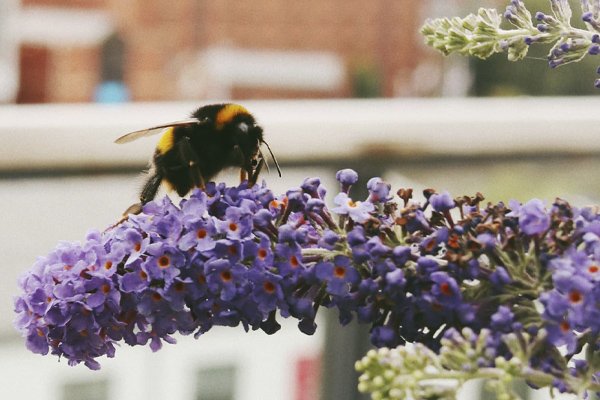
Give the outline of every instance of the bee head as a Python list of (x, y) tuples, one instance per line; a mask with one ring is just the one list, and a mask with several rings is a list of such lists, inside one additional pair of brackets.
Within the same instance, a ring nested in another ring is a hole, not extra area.
[(256, 123), (251, 115), (244, 115), (238, 114), (226, 128), (230, 130), (234, 145), (238, 148), (243, 160), (242, 163), (244, 167), (251, 166), (253, 161), (255, 161), (259, 153), (259, 149), (260, 145), (263, 141), (263, 129), (258, 125)]
[(234, 104), (222, 104), (220, 105), (203, 107), (199, 111), (214, 114), (207, 117), (213, 121), (215, 130), (223, 135), (228, 141), (233, 150), (232, 156), (235, 158), (235, 162), (245, 168), (251, 167), (253, 159), (255, 160), (259, 151), (259, 147), (263, 140), (263, 131), (261, 127), (257, 125), (253, 115), (248, 112), (244, 107)]
[[(218, 134), (222, 134), (223, 139), (228, 141), (228, 145), (232, 150), (230, 154), (232, 164), (240, 166), (250, 173), (259, 164), (259, 156), (263, 158), (259, 148), (264, 143), (263, 129), (256, 122), (253, 116), (248, 110), (241, 106), (236, 104), (217, 104), (202, 107), (192, 114), (194, 117), (201, 121), (205, 120), (211, 122)], [(279, 173), (279, 167), (273, 155), (273, 157)]]

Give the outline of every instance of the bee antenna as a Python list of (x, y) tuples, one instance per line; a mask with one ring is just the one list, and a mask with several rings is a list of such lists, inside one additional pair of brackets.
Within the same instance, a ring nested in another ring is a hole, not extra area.
[(263, 140), (263, 142), (267, 147), (275, 164), (277, 170), (279, 175), (280, 178), (281, 176), (281, 172), (280, 167), (270, 147), (267, 142)]
[(264, 163), (267, 168), (267, 172), (270, 173), (270, 169), (268, 163), (264, 157), (263, 153), (262, 152), (259, 147), (258, 151), (260, 156), (263, 161), (264, 159)]

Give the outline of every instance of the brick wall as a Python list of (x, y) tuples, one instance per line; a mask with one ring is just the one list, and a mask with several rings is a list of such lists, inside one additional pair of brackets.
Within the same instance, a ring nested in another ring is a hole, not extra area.
[[(51, 6), (102, 9), (110, 13), (117, 29), (126, 46), (125, 82), (131, 91), (133, 101), (176, 100), (179, 95), (175, 85), (181, 65), (208, 46), (225, 45), (251, 49), (308, 50), (330, 51), (340, 56), (344, 62), (349, 76), (341, 89), (330, 92), (297, 91), (266, 88), (234, 88), (233, 93), (237, 98), (286, 97), (350, 97), (354, 94), (353, 73), (357, 70), (378, 72), (381, 83), (381, 96), (395, 96), (398, 87), (402, 87), (420, 58), (417, 15), (420, 2), (407, 0), (308, 0), (291, 2), (284, 0), (127, 0), (22, 0), (23, 6)], [(91, 48), (49, 48), (49, 69), (47, 76), (47, 101), (89, 101), (100, 79), (99, 44)]]

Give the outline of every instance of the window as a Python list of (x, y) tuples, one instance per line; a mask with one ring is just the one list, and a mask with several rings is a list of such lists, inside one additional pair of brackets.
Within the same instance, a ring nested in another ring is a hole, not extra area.
[(223, 366), (213, 367), (200, 369), (197, 376), (196, 400), (234, 400), (236, 388), (236, 371), (235, 366), (227, 365)]
[(60, 399), (63, 400), (108, 400), (108, 381), (104, 380), (96, 380), (98, 381), (78, 382), (71, 382), (63, 385)]

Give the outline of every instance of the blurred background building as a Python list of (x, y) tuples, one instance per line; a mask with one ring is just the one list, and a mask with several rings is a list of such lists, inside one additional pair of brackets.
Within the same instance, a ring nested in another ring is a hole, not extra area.
[[(300, 335), (293, 321), (285, 321), (282, 331), (271, 337), (259, 332), (245, 334), (241, 328), (211, 331), (196, 341), (187, 337), (153, 355), (148, 348), (118, 348), (115, 360), (102, 359), (103, 371), (93, 372), (29, 352), (13, 328), (12, 294), (16, 293), (16, 276), (62, 240), (83, 240), (87, 228), (105, 229), (136, 199), (142, 172), (157, 142), (150, 138), (129, 146), (115, 146), (112, 141), (126, 132), (181, 118), (200, 105), (215, 101), (242, 101), (258, 118), (283, 169), (283, 178), (262, 174), (277, 194), (299, 185), (305, 177), (320, 176), (332, 199), (337, 189), (334, 178), (337, 169), (350, 167), (359, 170), (361, 188), (369, 177), (380, 175), (398, 189), (402, 187), (448, 189), (454, 195), (482, 193), (491, 201), (564, 196), (578, 205), (600, 201), (599, 163), (600, 143), (594, 128), (600, 123), (597, 99), (522, 97), (526, 95), (580, 95), (594, 93), (595, 61), (591, 56), (579, 64), (551, 70), (543, 59), (546, 48), (517, 63), (509, 63), (503, 53), (484, 61), (453, 56), (446, 58), (426, 47), (418, 29), (427, 17), (463, 16), (479, 7), (505, 8), (509, 0), (302, 0), (0, 0), (0, 207), (0, 248), (3, 254), (0, 306), (0, 398), (64, 400), (162, 399), (225, 400), (272, 399), (315, 400), (321, 391), (323, 400), (359, 400), (353, 364), (368, 345), (368, 332), (350, 326), (335, 331), (337, 315), (324, 311), (315, 337)], [(549, 10), (548, 0), (525, 0), (531, 9)], [(218, 176), (230, 184), (236, 184), (236, 173)], [(474, 99), (467, 96), (504, 96), (496, 99)], [(479, 398), (467, 388), (463, 399)], [(576, 19), (579, 1), (572, 1)]]
[(427, 3), (407, 0), (373, 0), (369, 2), (340, 0), (289, 2), (278, 0), (183, 0), (175, 2), (156, 0), (113, 1), (109, 0), (22, 0), (20, 6), (13, 4), (13, 17), (20, 34), (15, 44), (19, 56), (11, 61), (18, 67), (19, 85), (15, 99), (17, 103), (74, 102), (130, 98), (135, 101), (154, 101), (223, 98), (297, 98), (402, 96), (423, 94), (413, 81), (413, 74), (425, 58), (418, 30)]
[[(508, 62), (504, 54), (498, 54), (485, 61), (452, 57), (444, 60), (424, 45), (418, 29), (426, 17), (464, 15), (481, 7), (505, 7), (503, 0), (461, 0), (435, 1), (387, 0), (355, 1), (339, 0), (288, 2), (281, 0), (182, 0), (174, 3), (160, 0), (133, 0), (125, 2), (113, 0), (3, 0), (0, 11), (0, 101), (16, 103), (154, 101), (233, 99), (391, 97), (452, 95), (548, 95), (555, 94), (577, 95), (594, 93), (594, 87), (588, 84), (595, 62), (592, 57), (568, 68), (548, 69), (545, 58), (548, 48), (534, 46), (529, 57), (518, 63)], [(527, 0), (531, 8), (549, 12), (549, 2), (545, 0)], [(578, 19), (579, 8), (574, 0), (574, 20)]]

